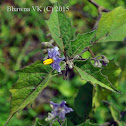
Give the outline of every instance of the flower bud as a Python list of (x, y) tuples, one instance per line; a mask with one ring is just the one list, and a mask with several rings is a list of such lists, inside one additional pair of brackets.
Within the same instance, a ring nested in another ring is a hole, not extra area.
[(74, 64), (73, 63), (71, 60), (68, 60), (68, 65), (69, 69), (72, 69)]
[(96, 60), (94, 63), (94, 67), (102, 67), (102, 65), (99, 60)]
[(41, 44), (46, 47), (52, 47), (52, 43), (48, 42), (42, 42)]
[(109, 63), (109, 61), (105, 56), (102, 58), (104, 61), (104, 63)]
[(42, 46), (49, 48), (54, 46), (52, 45), (54, 42), (54, 41), (52, 38), (49, 42), (43, 42), (42, 43), (41, 42)]
[(77, 60), (79, 57), (79, 55), (76, 55), (72, 58), (75, 60)]

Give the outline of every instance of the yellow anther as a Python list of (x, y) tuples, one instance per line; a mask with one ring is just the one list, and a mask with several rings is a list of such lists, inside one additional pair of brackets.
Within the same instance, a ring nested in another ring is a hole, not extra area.
[(55, 61), (52, 59), (45, 59), (47, 60), (43, 61), (43, 64), (46, 65), (53, 63)]

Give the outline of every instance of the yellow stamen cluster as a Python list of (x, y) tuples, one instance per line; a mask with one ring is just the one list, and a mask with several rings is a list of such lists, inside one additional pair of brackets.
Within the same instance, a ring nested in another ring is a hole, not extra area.
[(48, 65), (54, 62), (54, 60), (52, 59), (47, 59), (44, 61), (43, 62), (44, 65)]

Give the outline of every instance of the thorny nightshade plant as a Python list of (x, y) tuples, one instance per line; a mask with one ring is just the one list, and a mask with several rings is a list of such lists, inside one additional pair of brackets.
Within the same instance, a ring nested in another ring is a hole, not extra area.
[[(120, 68), (115, 65), (114, 60), (109, 60), (106, 56), (102, 55), (95, 56), (91, 48), (98, 43), (108, 42), (109, 41), (114, 42), (115, 40), (120, 41), (124, 40), (125, 35), (121, 34), (119, 37), (115, 34), (121, 31), (119, 28), (123, 29), (123, 25), (126, 21), (122, 19), (124, 18), (123, 15), (126, 15), (126, 11), (121, 7), (119, 7), (108, 13), (103, 13), (96, 29), (90, 32), (83, 34), (79, 34), (75, 36), (76, 29), (72, 25), (70, 19), (68, 19), (64, 13), (60, 11), (55, 11), (58, 5), (57, 2), (54, 6), (54, 8), (49, 20), (46, 21), (50, 31), (52, 38), (51, 42), (43, 42), (42, 45), (45, 46), (47, 53), (48, 53), (42, 61), (37, 61), (31, 65), (21, 70), (17, 71), (19, 78), (17, 82), (10, 90), (12, 95), (11, 104), (11, 110), (10, 115), (5, 125), (7, 124), (12, 117), (16, 112), (21, 110), (30, 103), (32, 103), (39, 93), (47, 86), (49, 81), (53, 77), (60, 75), (64, 76), (63, 78), (67, 80), (69, 79), (69, 74), (68, 76), (69, 71), (73, 71), (77, 75), (79, 74), (81, 79), (87, 81), (89, 86), (90, 84), (94, 86), (94, 89), (89, 90), (94, 90), (94, 94), (91, 100), (97, 99), (97, 93), (99, 86), (104, 87), (100, 89), (100, 96), (104, 91), (110, 93), (110, 91), (117, 93), (121, 93), (114, 87), (117, 82), (118, 76), (120, 72)], [(87, 115), (91, 109), (85, 108), (84, 114), (80, 114), (84, 111), (78, 110), (81, 108), (75, 106), (73, 109), (69, 108), (65, 105), (66, 101), (62, 101), (62, 103), (58, 104), (50, 101), (52, 108), (52, 112), (48, 114), (46, 121), (52, 121), (57, 120), (61, 126), (60, 120), (64, 120), (66, 114), (74, 110), (76, 113), (76, 115), (83, 116), (87, 111)], [(89, 58), (83, 58), (86, 51), (89, 51), (91, 55)], [(86, 101), (85, 100), (86, 104), (90, 103), (90, 107), (92, 104), (92, 102)], [(106, 23), (107, 21), (110, 22), (108, 26)], [(121, 25), (119, 23), (121, 18)], [(108, 18), (112, 16), (112, 19)], [(95, 102), (93, 102), (93, 105), (95, 105)], [(84, 93), (86, 91), (86, 90), (82, 92)], [(85, 116), (88, 117), (88, 115)]]

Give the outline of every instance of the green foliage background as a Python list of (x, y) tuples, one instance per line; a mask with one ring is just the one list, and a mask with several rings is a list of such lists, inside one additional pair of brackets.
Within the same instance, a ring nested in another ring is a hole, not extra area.
[[(39, 1), (35, 0), (28, 0), (20, 2), (16, 0), (4, 1), (0, 1), (0, 125), (3, 126), (9, 114), (10, 108), (10, 101), (11, 99), (9, 90), (12, 85), (16, 82), (17, 78), (15, 71), (28, 65), (36, 61), (37, 59), (42, 60), (43, 58), (42, 48), (41, 42), (48, 41), (51, 39), (46, 35), (50, 32), (44, 20), (49, 18), (50, 13), (40, 13), (35, 11), (25, 12), (7, 12), (6, 10), (7, 6), (26, 7), (30, 7), (34, 5), (42, 6), (42, 8), (46, 6), (53, 6), (50, 1), (42, 0)], [(126, 41), (122, 42), (116, 43), (103, 43), (96, 45), (93, 49), (96, 55), (104, 54), (109, 60), (114, 59), (119, 67), (120, 66), (122, 71), (119, 77), (119, 82), (118, 89), (124, 94), (119, 94), (111, 93), (108, 95), (105, 94), (101, 96), (107, 97), (107, 103), (102, 101), (103, 97), (99, 96), (101, 89), (97, 87), (99, 93), (94, 95), (96, 95), (95, 103), (96, 107), (94, 112), (90, 113), (89, 117), (92, 123), (97, 123), (101, 124), (105, 122), (111, 122), (117, 124), (113, 121), (121, 122), (126, 122), (126, 78), (125, 80), (126, 74), (126, 46)], [(55, 102), (59, 101), (66, 100), (69, 105), (74, 106), (73, 97), (77, 97), (78, 88), (86, 82), (79, 79), (81, 78), (75, 76), (74, 79), (72, 76), (70, 81), (64, 81), (62, 78), (57, 80), (55, 78), (50, 82), (49, 87), (44, 90), (37, 98), (32, 105), (27, 106), (24, 110), (14, 116), (8, 125), (9, 126), (26, 126), (35, 124), (36, 117), (42, 119), (47, 116), (47, 112), (50, 111), (49, 102), (51, 99)], [(85, 33), (91, 30), (95, 23), (98, 13), (97, 9), (90, 3), (86, 0), (68, 0), (60, 2), (60, 4), (65, 6), (69, 6), (70, 10), (66, 13), (71, 20), (72, 18), (73, 26), (77, 28), (77, 33)], [(109, 10), (111, 10), (118, 6), (122, 6), (126, 8), (126, 4), (125, 0), (108, 0), (110, 1), (102, 0), (95, 0), (96, 2)], [(90, 56), (89, 52), (84, 54), (83, 58), (86, 58)], [(111, 107), (108, 105), (111, 104)]]

